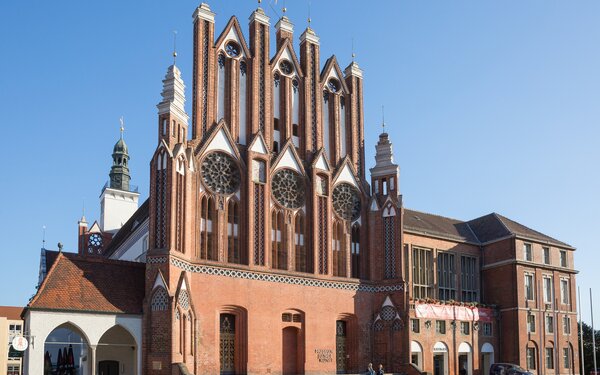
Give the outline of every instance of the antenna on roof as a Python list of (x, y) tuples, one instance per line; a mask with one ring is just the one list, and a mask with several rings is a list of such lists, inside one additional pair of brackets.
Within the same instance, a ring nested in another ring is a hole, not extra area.
[(382, 128), (384, 134), (385, 132), (385, 118), (384, 105), (382, 105)]
[(42, 248), (45, 249), (45, 244), (46, 240), (45, 242), (46, 227), (44, 224), (42, 227), (43, 233), (43, 237), (42, 244), (43, 242)]
[(177, 64), (176, 63), (176, 61), (177, 55), (176, 46), (177, 30), (173, 30), (173, 54), (172, 52), (173, 58), (173, 65)]

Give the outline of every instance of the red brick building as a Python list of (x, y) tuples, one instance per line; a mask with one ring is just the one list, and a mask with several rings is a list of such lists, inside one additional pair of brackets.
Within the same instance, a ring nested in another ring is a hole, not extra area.
[[(386, 372), (416, 374), (422, 371), (437, 374), (488, 374), (491, 362), (512, 362), (540, 374), (572, 374), (578, 372), (573, 247), (497, 214), (461, 221), (405, 209), (399, 189), (399, 172), (387, 133), (382, 133), (376, 146), (376, 163), (367, 176), (364, 154), (363, 73), (355, 61), (343, 70), (334, 55), (321, 64), (318, 34), (309, 27), (301, 33), (298, 55), (293, 45), (293, 26), (284, 15), (275, 25), (276, 51), (270, 51), (271, 21), (259, 7), (250, 17), (248, 42), (234, 16), (219, 34), (209, 5), (203, 4), (194, 11), (194, 51), (191, 122), (184, 108), (184, 84), (178, 67), (172, 64), (166, 75), (156, 126), (158, 146), (151, 161), (150, 198), (119, 231), (102, 242), (90, 244), (91, 234), (86, 225), (80, 232), (80, 254), (126, 259), (128, 240), (146, 241), (143, 253), (127, 259), (146, 261), (143, 309), (142, 370), (144, 374), (323, 374), (364, 372), (368, 363), (383, 364)], [(97, 239), (105, 235), (96, 227)], [(120, 176), (111, 172), (111, 183)]]

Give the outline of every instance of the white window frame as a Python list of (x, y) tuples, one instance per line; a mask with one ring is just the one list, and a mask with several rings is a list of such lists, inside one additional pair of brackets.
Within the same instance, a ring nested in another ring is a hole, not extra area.
[(523, 259), (527, 261), (533, 261), (533, 247), (531, 243), (523, 243)]
[[(552, 303), (553, 291), (553, 277), (550, 275), (543, 275), (543, 297), (544, 303), (550, 304)], [(547, 283), (549, 280), (549, 286)]]
[[(535, 282), (535, 278), (533, 273), (526, 272), (524, 276), (525, 297), (526, 300), (531, 301), (535, 301), (535, 286), (534, 288)], [(529, 288), (528, 287), (527, 282), (528, 278), (530, 278), (531, 282)], [(530, 291), (532, 293), (528, 293), (528, 288)]]

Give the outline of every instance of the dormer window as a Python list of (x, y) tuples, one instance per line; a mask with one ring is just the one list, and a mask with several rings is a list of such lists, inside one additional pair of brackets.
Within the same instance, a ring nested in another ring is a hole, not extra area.
[(225, 49), (226, 54), (231, 57), (235, 57), (239, 56), (240, 52), (240, 48), (238, 44), (232, 41), (230, 41), (226, 44)]

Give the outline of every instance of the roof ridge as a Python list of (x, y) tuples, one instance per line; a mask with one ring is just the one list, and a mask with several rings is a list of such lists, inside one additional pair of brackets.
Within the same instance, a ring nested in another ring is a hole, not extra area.
[[(557, 239), (551, 236), (532, 228), (517, 221), (511, 219), (505, 216), (500, 214), (496, 214), (501, 220), (504, 219), (516, 224), (527, 229), (528, 230), (542, 237), (546, 238), (546, 241), (550, 240), (558, 244), (566, 245), (567, 246), (572, 247), (571, 245), (567, 243)], [(530, 237), (526, 234), (521, 234), (513, 232), (509, 230), (509, 232), (513, 233), (515, 236), (519, 236)], [(505, 225), (504, 221), (502, 221), (503, 225)]]
[(438, 217), (446, 219), (454, 220), (463, 223), (467, 223), (467, 222), (463, 220), (437, 214), (430, 213), (413, 209), (407, 208), (404, 209), (407, 210), (412, 211), (414, 212), (429, 215)]
[(504, 216), (499, 214), (495, 212), (492, 212), (491, 215), (493, 215), (501, 224), (506, 230), (509, 234), (515, 235), (515, 233), (509, 229), (505, 222), (503, 220)]

